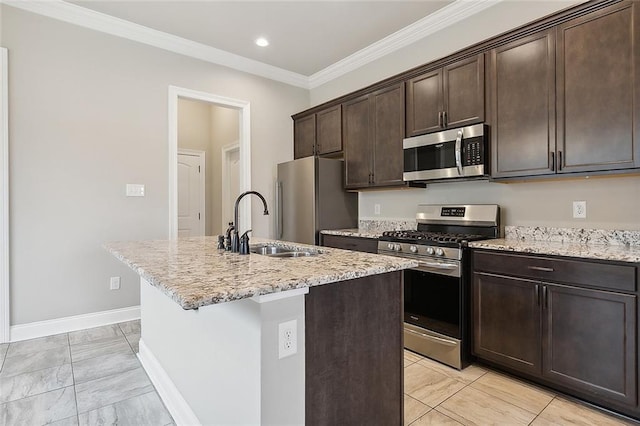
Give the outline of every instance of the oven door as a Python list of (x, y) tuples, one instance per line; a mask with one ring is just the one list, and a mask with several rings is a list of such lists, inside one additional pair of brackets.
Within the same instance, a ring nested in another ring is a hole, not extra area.
[(459, 276), (444, 275), (439, 273), (427, 272), (423, 269), (405, 270), (404, 279), (404, 319), (406, 323), (446, 336), (461, 340), (461, 280)]

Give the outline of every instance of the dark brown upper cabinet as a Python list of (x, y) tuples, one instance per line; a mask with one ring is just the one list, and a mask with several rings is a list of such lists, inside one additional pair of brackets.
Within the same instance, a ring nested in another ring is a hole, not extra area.
[(555, 118), (555, 28), (523, 38), (491, 50), (487, 80), (488, 86), (490, 110), (491, 158), (492, 177), (528, 176), (554, 173), (553, 162), (556, 145)]
[(342, 112), (341, 105), (337, 105), (301, 118), (294, 118), (294, 159), (316, 155), (320, 156), (327, 155), (338, 155), (342, 150)]
[(350, 189), (359, 189), (373, 187), (405, 185), (402, 179), (403, 169), (403, 153), (402, 144), (404, 129), (404, 89), (403, 84), (399, 83), (364, 96), (354, 99), (343, 104), (343, 133), (345, 164), (345, 188)]
[(636, 77), (640, 68), (640, 4), (634, 1), (625, 1), (569, 21), (558, 26), (557, 33), (557, 126), (558, 133), (556, 167), (558, 173), (582, 172), (621, 169), (640, 167), (640, 87)]
[(464, 126), (484, 121), (485, 114), (484, 83), (484, 55), (482, 53), (426, 73), (411, 79), (406, 84), (406, 137), (415, 136), (448, 128)]

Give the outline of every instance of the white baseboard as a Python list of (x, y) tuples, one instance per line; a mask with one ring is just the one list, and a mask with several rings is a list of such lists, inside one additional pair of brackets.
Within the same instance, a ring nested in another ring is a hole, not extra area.
[(200, 422), (173, 382), (152, 352), (147, 348), (142, 338), (139, 343), (139, 349), (138, 358), (169, 412), (177, 426), (201, 426)]
[(115, 323), (133, 320), (140, 318), (140, 306), (133, 306), (131, 307), (111, 310), (49, 320), (11, 326), (10, 331), (11, 342), (19, 341), (79, 330), (101, 326)]

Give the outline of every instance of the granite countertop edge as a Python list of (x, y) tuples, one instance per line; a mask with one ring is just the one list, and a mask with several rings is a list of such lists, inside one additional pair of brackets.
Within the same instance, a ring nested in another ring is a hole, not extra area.
[(382, 232), (371, 231), (367, 231), (355, 228), (350, 229), (325, 230), (320, 231), (321, 234), (351, 237), (366, 238), (377, 239), (382, 236)]
[(550, 255), (589, 259), (625, 262), (634, 263), (640, 263), (640, 246), (632, 245), (617, 245), (595, 244), (568, 242), (555, 242), (532, 240), (510, 239), (503, 239), (485, 240), (470, 242), (469, 247), (474, 248), (523, 253)]
[[(224, 269), (206, 270), (207, 265), (194, 263), (195, 269), (181, 268), (178, 261), (174, 266), (170, 263), (175, 255), (170, 249), (166, 259), (162, 257), (151, 260), (145, 258), (142, 251), (156, 245), (173, 247), (169, 241), (120, 242), (106, 243), (103, 247), (114, 256), (184, 309), (189, 310), (211, 305), (296, 289), (305, 288), (385, 273), (399, 271), (417, 266), (417, 262), (409, 259), (356, 252), (332, 248), (318, 247), (264, 239), (254, 239), (253, 242), (312, 248), (324, 252), (318, 256), (330, 256), (313, 267), (314, 261), (301, 265), (293, 259), (277, 259), (255, 254), (244, 256), (227, 252), (225, 255), (238, 262), (249, 262), (249, 267), (242, 265), (250, 270), (252, 255), (257, 263), (263, 265), (269, 262), (281, 267), (294, 260), (292, 267), (300, 266), (309, 272), (308, 276), (286, 276), (287, 271), (277, 270), (269, 272), (253, 285), (237, 286), (227, 283), (238, 281), (237, 277)], [(141, 243), (139, 254), (132, 255), (121, 248), (131, 245), (135, 251), (137, 243)], [(333, 262), (339, 265), (333, 269), (326, 267)], [(207, 247), (208, 255), (217, 251)], [(186, 284), (179, 281), (184, 275), (187, 279)], [(189, 284), (197, 284), (198, 289), (189, 288)], [(158, 268), (158, 262), (170, 264)], [(217, 261), (219, 266), (225, 263), (223, 259)], [(198, 241), (197, 238), (182, 241)], [(198, 275), (199, 270), (203, 275)]]

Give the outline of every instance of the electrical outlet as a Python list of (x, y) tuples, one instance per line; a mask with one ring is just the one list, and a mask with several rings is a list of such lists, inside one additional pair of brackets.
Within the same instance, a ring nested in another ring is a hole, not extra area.
[(110, 280), (110, 289), (113, 290), (119, 290), (120, 288), (120, 277), (111, 277)]
[(380, 212), (381, 208), (380, 204), (374, 204), (374, 214), (376, 215), (380, 215)]
[(278, 326), (278, 347), (279, 359), (281, 359), (293, 355), (297, 353), (297, 320), (292, 320), (287, 322), (281, 323)]
[(586, 205), (586, 201), (573, 201), (573, 218), (578, 218), (583, 219), (587, 217)]

